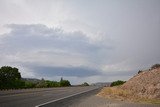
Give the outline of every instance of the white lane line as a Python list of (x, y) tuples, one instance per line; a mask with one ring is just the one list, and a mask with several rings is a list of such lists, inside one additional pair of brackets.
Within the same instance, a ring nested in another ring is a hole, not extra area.
[(48, 102), (37, 105), (34, 107), (38, 107), (51, 103), (62, 100), (68, 98), (78, 95), (80, 95), (80, 94), (88, 92), (99, 88), (93, 88), (95, 89), (86, 90), (88, 91), (83, 91), (79, 93), (74, 94), (64, 97), (57, 99), (49, 101)]

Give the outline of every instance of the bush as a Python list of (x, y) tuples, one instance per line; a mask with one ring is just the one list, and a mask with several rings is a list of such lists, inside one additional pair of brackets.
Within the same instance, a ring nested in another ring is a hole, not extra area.
[(86, 82), (85, 82), (81, 85), (84, 86), (88, 86), (90, 85)]
[(117, 81), (112, 82), (110, 86), (113, 87), (111, 86), (116, 86), (124, 84), (126, 81), (117, 80)]
[(36, 88), (43, 88), (47, 87), (47, 84), (43, 78), (42, 78), (40, 82), (39, 81), (37, 85), (36, 83)]
[(151, 66), (151, 70), (152, 69), (160, 68), (160, 64), (155, 64)]
[(55, 81), (51, 81), (47, 80), (45, 81), (47, 85), (47, 87), (56, 87), (60, 86), (59, 83), (60, 82)]
[(25, 87), (23, 88), (34, 88), (36, 85), (37, 84), (32, 82), (26, 81), (25, 82)]
[(139, 74), (143, 72), (142, 70), (139, 70), (138, 73)]

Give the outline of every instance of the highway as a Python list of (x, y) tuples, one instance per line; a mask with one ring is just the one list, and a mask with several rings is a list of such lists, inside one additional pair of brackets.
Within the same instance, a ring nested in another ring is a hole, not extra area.
[(70, 87), (52, 88), (48, 88), (32, 89), (14, 90), (4, 91), (0, 91), (0, 107), (35, 107), (35, 106), (37, 107), (44, 106), (44, 105), (57, 100), (69, 97), (74, 96), (81, 93), (81, 94), (85, 92), (86, 93), (91, 90), (97, 89), (97, 87), (93, 86), (89, 86), (87, 87)]

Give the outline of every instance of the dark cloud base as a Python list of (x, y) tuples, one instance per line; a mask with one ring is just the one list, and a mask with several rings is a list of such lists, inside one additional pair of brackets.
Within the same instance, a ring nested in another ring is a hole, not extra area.
[(33, 66), (35, 67), (31, 67), (37, 75), (46, 76), (66, 76), (85, 77), (97, 75), (101, 75), (102, 74), (94, 69), (92, 69), (85, 67), (54, 67), (38, 66)]

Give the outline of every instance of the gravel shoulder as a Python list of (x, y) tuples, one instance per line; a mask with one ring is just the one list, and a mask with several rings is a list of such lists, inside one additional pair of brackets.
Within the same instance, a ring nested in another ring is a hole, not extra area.
[(128, 102), (113, 100), (103, 98), (95, 95), (92, 95), (85, 98), (81, 98), (78, 102), (71, 104), (73, 105), (67, 106), (70, 107), (159, 107), (160, 105), (152, 104), (141, 104)]

